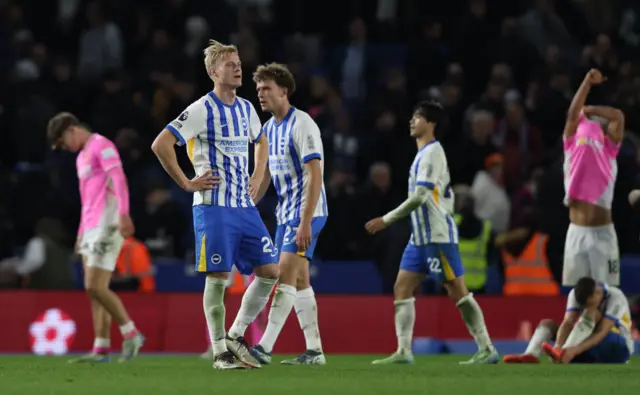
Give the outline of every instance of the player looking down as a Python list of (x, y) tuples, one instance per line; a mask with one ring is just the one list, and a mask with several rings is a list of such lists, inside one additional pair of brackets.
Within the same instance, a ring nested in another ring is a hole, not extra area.
[(563, 286), (574, 286), (579, 278), (587, 276), (610, 285), (619, 285), (619, 254), (617, 236), (612, 220), (611, 208), (617, 171), (616, 157), (619, 151), (624, 132), (624, 115), (619, 109), (603, 106), (585, 106), (585, 102), (592, 86), (600, 84), (606, 80), (598, 70), (592, 69), (586, 75), (575, 95), (569, 108), (563, 138), (565, 156), (564, 163), (565, 204), (569, 207), (570, 223), (566, 237), (563, 271)]
[[(631, 335), (631, 318), (628, 300), (620, 289), (584, 276), (577, 281), (576, 285), (569, 294), (564, 319), (560, 325), (550, 319), (542, 320), (538, 326), (524, 353), (519, 355), (505, 355), (504, 363), (539, 363), (540, 356), (543, 351), (558, 363), (626, 363), (634, 351), (634, 342)], [(555, 346), (547, 343), (555, 339)]]
[(124, 339), (120, 361), (124, 362), (136, 356), (144, 343), (144, 338), (130, 318), (119, 297), (108, 288), (121, 249), (125, 239), (133, 235), (134, 227), (129, 214), (129, 191), (119, 154), (113, 142), (98, 134), (94, 133), (71, 113), (64, 112), (58, 114), (49, 121), (47, 129), (48, 139), (54, 149), (58, 148), (73, 152), (78, 152), (76, 162), (82, 209), (76, 244), (76, 250), (83, 256), (84, 276), (84, 284), (91, 301), (95, 338), (92, 353), (70, 362), (109, 362), (111, 316), (116, 320)]
[(485, 324), (482, 310), (466, 287), (463, 276), (464, 270), (459, 256), (457, 227), (453, 218), (454, 200), (446, 156), (442, 146), (435, 138), (435, 128), (444, 116), (442, 106), (434, 102), (421, 102), (416, 107), (410, 123), (411, 136), (416, 140), (418, 151), (409, 171), (409, 197), (397, 208), (383, 216), (370, 221), (364, 226), (369, 233), (374, 234), (384, 229), (390, 224), (407, 216), (411, 215), (412, 234), (403, 254), (394, 289), (395, 307), (395, 325), (398, 344), (398, 350), (388, 358), (373, 361), (374, 364), (413, 363), (412, 341), (415, 318), (415, 303), (414, 292), (428, 274), (443, 282), (449, 296), (456, 304), (469, 331), (478, 345), (478, 351), (470, 360), (460, 363), (467, 364), (497, 363), (499, 358), (490, 338)]
[[(278, 278), (277, 251), (252, 199), (262, 181), (268, 159), (268, 140), (262, 132), (259, 118), (252, 103), (235, 95), (242, 82), (242, 68), (236, 47), (212, 41), (210, 46), (204, 50), (206, 71), (214, 83), (214, 89), (193, 103), (161, 132), (152, 145), (152, 149), (169, 175), (185, 190), (194, 193), (193, 214), (196, 243), (196, 271), (207, 274), (203, 297), (203, 306), (213, 349), (214, 361), (213, 367), (217, 369), (242, 369), (236, 358), (253, 367), (260, 367), (259, 361), (252, 357), (242, 336), (247, 328), (264, 308)], [(243, 275), (254, 272), (256, 276), (245, 292), (239, 312), (227, 336), (225, 330), (225, 313), (224, 296), (227, 280), (234, 264)], [(175, 143), (187, 146), (187, 152), (197, 175), (192, 181), (188, 179), (178, 165), (174, 147)], [(250, 142), (255, 143), (255, 160), (253, 176), (248, 178), (248, 151)]]
[(270, 363), (273, 346), (293, 306), (305, 337), (307, 350), (295, 359), (282, 361), (281, 364), (296, 365), (303, 364), (324, 365), (326, 361), (322, 348), (318, 324), (317, 306), (313, 290), (310, 284), (309, 263), (312, 259), (318, 238), (328, 216), (327, 201), (323, 180), (324, 166), (323, 146), (318, 126), (306, 112), (297, 109), (290, 104), (289, 98), (295, 91), (294, 77), (285, 65), (273, 63), (258, 67), (254, 74), (261, 109), (272, 113), (273, 117), (264, 124), (263, 130), (269, 141), (269, 165), (258, 192), (257, 201), (264, 196), (272, 179), (278, 198), (278, 205), (276, 209), (277, 227), (275, 240), (279, 253), (280, 277), (269, 315), (268, 324), (261, 341), (251, 349), (251, 354), (264, 364)]

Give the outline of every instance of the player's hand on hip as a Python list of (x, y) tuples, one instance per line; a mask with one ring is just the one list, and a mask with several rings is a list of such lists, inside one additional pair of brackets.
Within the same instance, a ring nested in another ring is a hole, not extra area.
[(369, 234), (375, 234), (385, 229), (387, 226), (382, 217), (378, 217), (369, 221), (365, 224), (365, 228)]
[(201, 175), (197, 176), (190, 180), (186, 186), (185, 190), (188, 192), (195, 192), (205, 190), (210, 190), (215, 189), (220, 182), (220, 177), (216, 174), (214, 170), (209, 170)]
[(296, 242), (299, 251), (306, 251), (311, 243), (312, 232), (312, 228), (310, 223), (301, 223), (298, 228), (296, 235)]
[(121, 234), (125, 239), (132, 236), (133, 235), (135, 230), (131, 217), (128, 215), (121, 215), (119, 219), (119, 230)]

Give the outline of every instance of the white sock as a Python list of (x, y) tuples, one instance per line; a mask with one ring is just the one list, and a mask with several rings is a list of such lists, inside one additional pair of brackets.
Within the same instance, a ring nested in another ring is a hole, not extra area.
[(208, 329), (214, 356), (216, 356), (227, 351), (225, 339), (225, 313), (224, 296), (226, 281), (222, 279), (207, 277), (203, 295), (203, 307)]
[(304, 334), (306, 343), (306, 349), (322, 352), (322, 347), (318, 324), (318, 318), (317, 305), (312, 286), (303, 290), (297, 292), (294, 304), (295, 311), (301, 328)]
[(398, 351), (412, 351), (412, 340), (415, 321), (415, 298), (412, 298), (394, 301), (395, 307), (395, 328), (398, 344)]
[(130, 337), (136, 333), (137, 333), (137, 330), (133, 321), (130, 321), (120, 326), (119, 327), (121, 334), (126, 338)]
[(276, 340), (279, 335), (292, 308), (296, 297), (296, 289), (294, 286), (283, 284), (279, 284), (276, 289), (269, 314), (267, 327), (259, 344), (266, 352), (270, 353), (272, 350)]
[(235, 320), (229, 331), (229, 336), (234, 339), (238, 337), (244, 336), (247, 327), (256, 319), (258, 315), (265, 307), (275, 284), (277, 283), (277, 279), (269, 279), (256, 276), (245, 292), (243, 296), (241, 305)]
[(102, 338), (96, 337), (94, 340), (93, 347), (93, 351), (101, 353), (105, 352), (109, 352), (108, 351), (110, 347), (110, 339), (108, 338)]
[(494, 349), (488, 333), (484, 319), (483, 313), (480, 307), (473, 297), (473, 293), (469, 293), (461, 298), (456, 304), (460, 311), (463, 319), (470, 333), (474, 339), (477, 345), (479, 350)]
[(595, 328), (595, 324), (594, 321), (583, 315), (580, 318), (570, 333), (565, 343), (561, 348), (564, 349), (578, 345), (587, 339), (593, 332)]
[(542, 351), (541, 345), (545, 342), (549, 342), (553, 337), (553, 332), (547, 327), (542, 325), (537, 327), (524, 353), (525, 354), (533, 355), (540, 358)]

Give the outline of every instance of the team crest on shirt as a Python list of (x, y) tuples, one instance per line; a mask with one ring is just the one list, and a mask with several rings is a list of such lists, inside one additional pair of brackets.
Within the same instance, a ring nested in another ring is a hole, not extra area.
[(243, 131), (247, 131), (248, 129), (248, 123), (246, 118), (242, 117), (241, 120), (241, 126)]
[(213, 254), (211, 258), (211, 263), (215, 265), (217, 265), (221, 263), (222, 261), (222, 257), (218, 254)]
[(189, 113), (188, 111), (184, 111), (179, 117), (178, 119), (183, 122), (187, 120)]
[(307, 145), (309, 150), (311, 151), (315, 150), (315, 142), (312, 136), (310, 134), (307, 138)]

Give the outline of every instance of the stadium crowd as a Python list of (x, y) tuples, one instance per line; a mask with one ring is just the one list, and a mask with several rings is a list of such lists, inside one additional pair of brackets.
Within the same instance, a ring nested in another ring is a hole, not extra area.
[[(618, 159), (619, 170), (613, 213), (622, 253), (638, 252), (638, 225), (625, 199), (640, 171), (640, 153), (636, 131), (640, 131), (640, 3), (634, 1), (558, 0), (453, 0), (442, 2), (412, 0), (310, 1), (282, 0), (196, 0), (134, 1), (110, 0), (0, 1), (0, 126), (4, 142), (0, 147), (0, 259), (18, 255), (35, 234), (71, 250), (80, 213), (74, 155), (49, 150), (45, 137), (46, 121), (58, 111), (70, 111), (118, 145), (129, 182), (137, 238), (145, 243), (152, 255), (192, 260), (191, 197), (168, 180), (149, 148), (156, 135), (191, 102), (212, 88), (202, 62), (202, 50), (210, 38), (238, 46), (243, 65), (243, 85), (237, 94), (258, 104), (251, 73), (259, 63), (274, 61), (286, 63), (295, 74), (298, 88), (291, 102), (313, 116), (321, 129), (326, 154), (325, 175), (330, 214), (316, 253), (323, 259), (373, 259), (383, 277), (392, 284), (410, 230), (406, 221), (375, 237), (365, 235), (363, 223), (396, 207), (406, 196), (408, 170), (416, 149), (408, 133), (408, 121), (416, 100), (431, 98), (441, 101), (448, 119), (437, 131), (446, 151), (461, 210), (490, 222), (496, 235), (521, 227), (550, 234), (548, 254), (554, 276), (559, 279), (568, 217), (563, 202), (561, 135), (567, 108), (577, 84), (589, 68), (599, 68), (609, 80), (592, 94), (589, 101), (620, 107), (625, 113), (628, 132)], [(274, 195), (259, 207), (273, 230)], [(183, 167), (193, 173), (185, 153), (178, 148)]]

